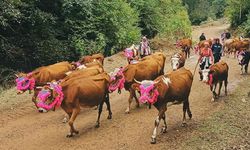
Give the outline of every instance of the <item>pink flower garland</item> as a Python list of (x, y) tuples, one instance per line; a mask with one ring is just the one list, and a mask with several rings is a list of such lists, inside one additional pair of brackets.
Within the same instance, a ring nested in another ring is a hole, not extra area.
[[(17, 90), (23, 91), (26, 90), (30, 89), (28, 90), (33, 90), (35, 86), (35, 80), (32, 76), (32, 78), (30, 78), (32, 75), (32, 73), (28, 73), (27, 76), (28, 77), (18, 77), (16, 80), (17, 87), (16, 85)], [(22, 85), (25, 83), (27, 82), (27, 83), (26, 85)]]
[(140, 96), (139, 100), (141, 103), (145, 103), (147, 102), (151, 104), (153, 104), (157, 101), (159, 94), (159, 92), (155, 89), (153, 93), (153, 95), (150, 99), (149, 94), (149, 92), (154, 88), (154, 84), (151, 85), (147, 87), (142, 86), (144, 85), (140, 85), (141, 98)]
[(54, 99), (52, 103), (48, 104), (45, 103), (45, 102), (51, 94), (50, 91), (46, 90), (43, 90), (39, 92), (38, 96), (39, 102), (37, 104), (38, 107), (41, 108), (48, 110), (50, 110), (55, 107), (59, 107), (61, 104), (63, 100), (64, 96), (63, 92), (62, 91), (62, 87), (60, 85), (56, 84), (50, 84), (50, 86), (57, 94), (56, 98)]
[(212, 86), (213, 80), (213, 75), (211, 74), (209, 74), (209, 79), (207, 83), (208, 84), (211, 86)]
[(123, 74), (123, 68), (121, 68), (117, 73), (116, 75), (112, 76), (111, 77), (111, 81), (112, 81), (116, 80), (116, 76), (119, 75), (123, 77), (118, 81), (118, 83), (114, 85), (110, 85), (109, 87), (109, 91), (112, 92), (113, 92), (117, 89), (121, 90), (122, 89), (124, 88), (125, 78)]
[(125, 57), (130, 58), (134, 57), (133, 56), (133, 50), (129, 48), (126, 48), (124, 53)]

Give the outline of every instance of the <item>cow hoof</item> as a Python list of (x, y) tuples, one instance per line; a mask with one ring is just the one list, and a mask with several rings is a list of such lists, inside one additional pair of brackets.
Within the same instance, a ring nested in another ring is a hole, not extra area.
[(74, 132), (76, 135), (79, 134), (79, 131), (74, 131)]
[(151, 138), (151, 144), (156, 144), (156, 138)]
[(213, 98), (210, 100), (213, 102), (216, 100)]
[(112, 115), (108, 115), (107, 119), (110, 119), (108, 120), (112, 119)]
[(67, 123), (68, 121), (67, 117), (65, 117), (62, 122), (63, 123)]
[(187, 126), (187, 123), (183, 122), (185, 123), (181, 123), (183, 124), (180, 126), (185, 127)]
[(168, 131), (166, 129), (168, 128), (164, 127), (163, 127), (161, 131), (162, 133), (166, 133)]
[(74, 136), (72, 135), (74, 134), (70, 133), (65, 136), (68, 138), (70, 138)]
[(100, 127), (99, 123), (96, 123), (95, 128), (99, 128)]
[(129, 114), (130, 112), (128, 108), (125, 112), (125, 114)]
[(187, 114), (189, 115), (189, 119), (192, 119), (192, 114), (190, 113), (191, 114)]
[(138, 104), (136, 104), (136, 108), (139, 108), (141, 106)]

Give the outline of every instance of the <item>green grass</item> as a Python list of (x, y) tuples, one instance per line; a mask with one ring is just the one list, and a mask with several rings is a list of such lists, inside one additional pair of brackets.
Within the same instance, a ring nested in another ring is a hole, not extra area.
[(238, 149), (250, 149), (250, 98), (248, 94), (250, 91), (250, 82), (248, 77), (247, 80), (242, 82), (237, 89), (235, 89), (233, 93), (226, 97), (219, 99), (225, 101), (225, 105), (221, 111), (215, 113), (201, 124), (198, 128), (192, 135), (189, 140), (185, 141), (181, 146), (181, 149), (190, 150), (203, 150)]

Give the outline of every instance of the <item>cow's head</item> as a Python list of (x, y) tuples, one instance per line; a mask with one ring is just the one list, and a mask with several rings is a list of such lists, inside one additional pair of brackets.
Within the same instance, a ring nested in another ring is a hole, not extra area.
[(180, 57), (175, 55), (171, 58), (171, 65), (173, 70), (178, 70), (176, 69), (180, 68)]
[(64, 97), (61, 86), (58, 83), (54, 82), (53, 83), (49, 83), (49, 84), (43, 87), (37, 87), (42, 89), (41, 90), (38, 94), (37, 99), (35, 102), (36, 107), (37, 107), (39, 112), (44, 113), (42, 112), (46, 112), (52, 109), (55, 110), (55, 108), (60, 106)]
[(202, 81), (210, 85), (212, 85), (213, 79), (213, 73), (212, 75), (213, 71), (209, 69), (206, 69), (202, 70), (202, 78), (203, 76)]
[(32, 76), (32, 73), (24, 74), (25, 73), (21, 73), (15, 76), (17, 77), (15, 81), (16, 81), (16, 84), (17, 94), (21, 94), (28, 90), (30, 91), (34, 89), (35, 87), (35, 80)]
[(237, 56), (237, 57), (239, 64), (240, 65), (244, 65), (245, 58), (245, 54), (244, 51), (241, 51)]
[(109, 74), (111, 79), (110, 81), (109, 90), (111, 92), (115, 91), (117, 88), (119, 93), (120, 91), (124, 86), (125, 80), (125, 78), (123, 72), (123, 68), (117, 68), (113, 71), (115, 72), (112, 72)]

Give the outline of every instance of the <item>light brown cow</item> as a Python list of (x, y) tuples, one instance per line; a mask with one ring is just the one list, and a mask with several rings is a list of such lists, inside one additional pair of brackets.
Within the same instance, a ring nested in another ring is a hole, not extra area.
[(151, 143), (154, 144), (156, 143), (157, 130), (160, 123), (160, 120), (163, 119), (164, 123), (163, 129), (162, 130), (165, 134), (167, 127), (165, 111), (167, 110), (167, 104), (172, 102), (172, 104), (179, 104), (183, 103), (183, 118), (182, 125), (185, 126), (186, 124), (186, 111), (190, 119), (192, 118), (192, 114), (189, 105), (189, 96), (191, 89), (193, 80), (193, 76), (191, 72), (183, 67), (179, 69), (166, 74), (167, 75), (160, 76), (156, 79), (154, 81), (150, 80), (145, 80), (133, 85), (134, 87), (135, 88), (141, 92), (141, 97), (139, 98), (140, 102), (145, 103), (143, 102), (148, 102), (154, 105), (158, 111), (159, 112), (157, 117), (155, 121), (155, 126), (152, 137), (151, 138)]
[(194, 49), (192, 47), (192, 40), (190, 39), (183, 39), (178, 41), (177, 41), (176, 45), (177, 47), (181, 47), (183, 52), (185, 52), (186, 57), (189, 58), (190, 56), (190, 49)]
[[(224, 80), (225, 90), (225, 95), (227, 95), (227, 91), (228, 77), (228, 72), (229, 68), (227, 64), (223, 61), (221, 61), (216, 63), (212, 65), (211, 65), (209, 69), (205, 69), (202, 71), (203, 81), (204, 82), (206, 82), (210, 87), (211, 92), (212, 90), (213, 96), (212, 101), (220, 96), (221, 88)], [(219, 90), (218, 95), (215, 91), (218, 83), (219, 83)]]
[[(99, 127), (100, 123), (100, 118), (104, 101), (107, 105), (107, 108), (109, 112), (108, 119), (112, 119), (112, 114), (109, 101), (108, 92), (108, 84), (110, 80), (108, 73), (103, 73), (97, 75), (84, 78), (78, 78), (70, 79), (71, 81), (62, 82), (58, 85), (59, 84), (52, 84), (48, 87), (44, 87), (44, 89), (38, 94), (45, 95), (40, 97), (38, 95), (38, 100), (36, 104), (39, 110), (47, 109), (48, 103), (50, 104), (57, 100), (57, 96), (61, 93), (61, 101), (59, 105), (61, 104), (62, 109), (67, 113), (70, 119), (68, 123), (70, 127), (70, 133), (66, 135), (71, 138), (74, 134), (78, 134), (80, 132), (75, 129), (73, 124), (76, 118), (80, 111), (80, 107), (90, 107), (99, 106), (98, 118), (95, 127)], [(52, 107), (54, 107), (58, 104), (54, 104), (56, 105)], [(50, 108), (50, 110), (54, 108)]]
[(130, 112), (131, 103), (133, 98), (135, 98), (137, 105), (138, 108), (139, 106), (139, 102), (134, 89), (132, 88), (132, 84), (135, 84), (134, 79), (139, 80), (137, 81), (148, 80), (152, 80), (163, 74), (165, 61), (166, 58), (163, 53), (158, 52), (149, 56), (144, 57), (142, 61), (140, 61), (136, 64), (129, 64), (129, 65), (125, 67), (120, 69), (116, 69), (116, 71), (112, 73), (111, 74), (111, 81), (109, 89), (111, 91), (115, 91), (117, 88), (119, 93), (124, 86), (125, 90), (129, 91), (130, 95), (128, 100), (129, 104), (125, 112), (128, 113)]
[(52, 64), (54, 65), (45, 66), (38, 68), (31, 72), (27, 74), (21, 73), (17, 75), (16, 84), (17, 82), (17, 94), (21, 94), (28, 90), (29, 90), (31, 94), (31, 91), (34, 90), (34, 94), (32, 98), (33, 103), (34, 102), (39, 91), (39, 90), (35, 88), (38, 86), (44, 85), (53, 80), (58, 80), (62, 79), (67, 76), (66, 75), (65, 73), (71, 70), (72, 70), (72, 65), (68, 62), (59, 62), (61, 63)]
[(79, 63), (84, 64), (89, 63), (95, 61), (99, 61), (103, 66), (104, 62), (104, 58), (103, 54), (99, 53), (98, 54), (94, 54), (90, 56), (91, 55), (85, 56), (83, 56), (79, 61)]

